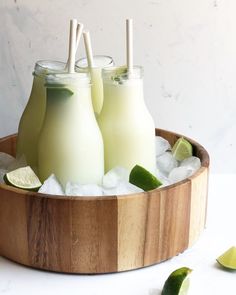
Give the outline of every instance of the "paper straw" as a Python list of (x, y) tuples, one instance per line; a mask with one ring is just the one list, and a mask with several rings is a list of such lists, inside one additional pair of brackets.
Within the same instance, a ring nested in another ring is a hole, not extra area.
[(77, 27), (76, 36), (76, 52), (78, 48), (78, 47), (82, 34), (84, 25), (82, 23), (78, 23)]
[[(84, 25), (82, 23), (78, 23), (77, 25), (76, 36), (76, 46), (75, 51), (77, 52), (79, 44), (82, 34)], [(69, 57), (68, 57), (66, 65), (66, 68), (64, 69), (68, 69), (69, 65)]]
[(127, 66), (128, 72), (131, 73), (133, 69), (133, 20), (131, 19), (127, 19), (126, 22), (126, 50)]
[(83, 34), (85, 47), (87, 59), (88, 65), (89, 68), (93, 68), (94, 66), (93, 54), (92, 50), (90, 34), (89, 31), (84, 31)]
[(77, 25), (77, 21), (76, 19), (72, 19), (71, 21), (70, 19), (70, 28), (69, 45), (69, 49), (68, 66), (68, 72), (70, 73), (74, 73), (75, 62), (76, 44), (76, 35)]

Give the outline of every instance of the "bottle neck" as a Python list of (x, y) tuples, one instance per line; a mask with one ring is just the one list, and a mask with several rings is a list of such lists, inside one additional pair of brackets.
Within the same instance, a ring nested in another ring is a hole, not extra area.
[[(46, 115), (45, 124), (55, 124), (58, 126), (64, 125), (68, 127), (74, 128), (76, 127), (77, 123), (82, 122), (86, 125), (86, 120), (95, 119), (92, 105), (91, 96), (91, 91), (90, 87), (66, 87), (54, 87), (56, 88), (47, 87), (46, 91), (47, 93), (46, 111)], [(75, 125), (74, 127), (71, 125)]]
[(39, 60), (41, 61), (37, 61), (34, 68), (34, 75), (40, 77), (45, 78), (46, 73), (47, 74), (58, 73), (65, 73), (66, 64), (62, 62), (57, 61)]
[(39, 100), (42, 101), (42, 100), (45, 101), (46, 99), (46, 90), (44, 86), (45, 82), (45, 79), (43, 77), (34, 75), (33, 77), (33, 81), (30, 95), (29, 102), (37, 100), (38, 102)]

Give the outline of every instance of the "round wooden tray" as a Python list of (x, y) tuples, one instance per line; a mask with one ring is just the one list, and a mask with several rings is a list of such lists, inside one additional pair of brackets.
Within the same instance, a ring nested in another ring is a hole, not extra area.
[[(207, 151), (196, 142), (190, 140), (194, 148), (194, 154), (201, 158), (202, 166), (199, 171), (189, 178), (170, 186), (148, 192), (121, 196), (89, 197), (80, 197), (54, 196), (30, 192), (18, 189), (5, 185), (0, 185), (0, 255), (22, 264), (36, 268), (60, 272), (75, 273), (89, 273), (87, 274), (118, 272), (139, 268), (157, 263), (179, 254), (189, 247), (197, 240), (205, 225), (207, 202), (208, 178), (209, 157)], [(16, 134), (0, 139), (0, 151), (15, 155)], [(155, 133), (165, 138), (172, 144), (181, 136), (164, 130), (157, 129)]]

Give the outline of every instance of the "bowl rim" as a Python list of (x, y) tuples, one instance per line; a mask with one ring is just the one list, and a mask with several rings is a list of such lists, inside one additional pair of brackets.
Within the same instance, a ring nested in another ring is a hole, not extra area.
[[(130, 194), (115, 195), (99, 196), (76, 196), (58, 195), (54, 195), (35, 192), (29, 191), (4, 184), (0, 184), (0, 190), (9, 191), (16, 193), (20, 196), (36, 197), (42, 199), (49, 199), (65, 201), (108, 201), (115, 200), (130, 199), (139, 197), (144, 196), (148, 197), (151, 193), (152, 194), (156, 192), (161, 193), (165, 191), (173, 188), (179, 185), (183, 185), (187, 183), (201, 174), (209, 167), (210, 163), (210, 158), (208, 153), (206, 149), (200, 144), (194, 140), (188, 137), (178, 133), (171, 131), (163, 129), (155, 128), (156, 136), (158, 136), (159, 132), (169, 133), (170, 135), (174, 135), (177, 137), (183, 137), (189, 141), (192, 145), (197, 147), (202, 151), (203, 157), (201, 161), (201, 166), (199, 170), (189, 177), (183, 180), (170, 185), (145, 192), (142, 192)], [(18, 134), (12, 134), (7, 136), (0, 138), (0, 141), (4, 141)]]

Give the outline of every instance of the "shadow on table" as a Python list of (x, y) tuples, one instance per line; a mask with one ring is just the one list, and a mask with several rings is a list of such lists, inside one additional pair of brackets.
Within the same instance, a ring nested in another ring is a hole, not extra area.
[(159, 289), (154, 288), (149, 290), (149, 295), (161, 295), (161, 290)]
[(222, 266), (217, 262), (215, 262), (214, 265), (215, 268), (225, 272), (234, 273), (236, 273), (236, 270), (227, 268)]

